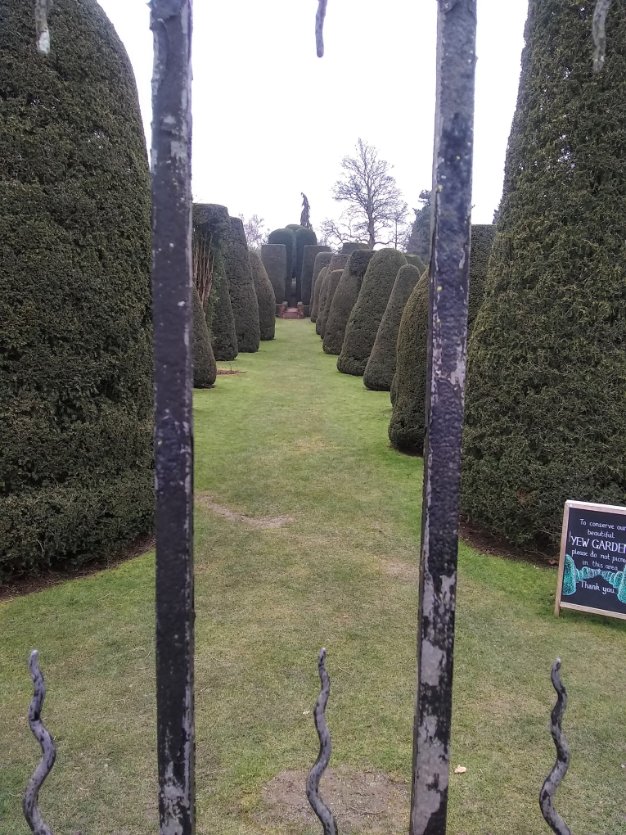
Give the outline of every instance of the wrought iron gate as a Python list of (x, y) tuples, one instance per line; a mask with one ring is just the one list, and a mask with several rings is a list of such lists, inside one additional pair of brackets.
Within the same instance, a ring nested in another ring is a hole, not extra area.
[[(192, 835), (195, 831), (194, 768), (195, 743), (194, 726), (193, 477), (191, 358), (191, 69), (192, 0), (151, 0), (151, 26), (154, 36), (152, 167), (153, 195), (153, 300), (155, 348), (155, 417), (157, 570), (156, 579), (157, 710), (160, 835)], [(410, 835), (442, 835), (446, 832), (458, 530), (458, 514), (468, 288), (473, 133), (476, 0), (438, 0), (437, 70), (429, 330), (429, 379), (419, 598), (417, 688), (414, 733)], [(25, 817), (35, 835), (52, 835), (38, 809), (38, 792), (56, 759), (54, 743), (40, 720), (45, 689), (35, 650), (29, 662), (35, 690), (29, 713), (30, 725), (44, 753), (30, 782), (23, 803)], [(552, 799), (569, 763), (569, 752), (560, 728), (567, 697), (559, 679), (560, 660), (556, 659), (551, 676), (559, 698), (552, 713), (552, 734), (557, 750), (557, 763), (541, 789), (541, 810), (551, 830), (564, 835), (571, 832), (552, 806)], [(337, 823), (319, 795), (319, 781), (330, 756), (330, 738), (323, 715), (330, 689), (323, 649), (318, 660), (322, 688), (314, 714), (320, 740), (320, 755), (307, 780), (307, 793), (326, 835), (337, 833)], [(49, 0), (35, 0), (38, 46), (44, 57), (51, 48), (46, 16)], [(594, 25), (595, 40), (603, 50), (603, 26), (610, 0), (598, 0)], [(323, 56), (323, 26), (327, 0), (319, 0), (316, 28), (317, 52)]]

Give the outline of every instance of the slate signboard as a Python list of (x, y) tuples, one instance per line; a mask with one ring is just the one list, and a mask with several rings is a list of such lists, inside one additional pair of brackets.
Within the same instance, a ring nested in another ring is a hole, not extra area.
[(556, 616), (563, 607), (626, 619), (626, 507), (571, 501), (566, 501), (564, 512), (555, 611)]

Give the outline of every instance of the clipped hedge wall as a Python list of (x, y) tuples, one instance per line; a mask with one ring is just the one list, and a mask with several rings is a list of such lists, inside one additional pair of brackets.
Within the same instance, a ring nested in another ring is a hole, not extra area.
[(296, 238), (293, 229), (287, 228), (279, 228), (269, 233), (268, 240), (268, 244), (283, 244), (286, 248), (285, 297), (280, 299), (279, 303), (287, 299), (291, 288), (291, 279), (293, 278), (297, 255), (296, 242)]
[(333, 255), (332, 252), (322, 252), (317, 255), (315, 259), (312, 277), (311, 288), (311, 302), (310, 317), (312, 322), (316, 322), (319, 310), (319, 296), (321, 284), (320, 278), (322, 269), (329, 265)]
[(517, 108), (507, 150), (503, 198), (488, 272), (485, 299), (477, 317), (469, 347), (468, 381), (462, 503), (472, 522), (517, 544), (553, 549), (559, 541), (564, 500), (568, 498), (620, 505), (626, 504), (626, 351), (626, 320), (624, 298), (626, 263), (626, 185), (624, 151), (626, 144), (626, 15), (621, 4), (613, 4), (608, 16), (606, 61), (602, 73), (591, 72), (591, 21), (594, 4), (530, 0)]
[(411, 264), (406, 264), (399, 269), (393, 288), (377, 333), (375, 341), (364, 372), (363, 379), (365, 386), (372, 390), (390, 390), (396, 366), (396, 349), (401, 318), (404, 307), (421, 274), (419, 269)]
[(116, 32), (96, 0), (57, 0), (49, 13), (53, 49), (48, 57), (36, 53), (34, 5), (17, 0), (4, 0), (0, 14), (0, 83), (3, 127), (0, 133), (0, 507), (0, 580), (66, 562), (77, 564), (117, 552), (151, 530), (153, 519), (152, 408), (152, 361), (150, 293), (150, 180), (142, 125), (132, 68)]
[(215, 384), (217, 373), (217, 368), (211, 344), (205, 313), (197, 290), (195, 285), (192, 289), (192, 345), (193, 367), (193, 388), (209, 388)]
[(360, 293), (347, 325), (342, 349), (336, 367), (343, 373), (359, 376), (363, 374), (398, 271), (406, 262), (404, 255), (395, 249), (387, 248), (376, 252), (370, 262), (363, 280)]
[(259, 253), (254, 251), (249, 251), (249, 257), (253, 280), (258, 304), (259, 314), (260, 336), (261, 341), (267, 341), (275, 338), (276, 301), (273, 289)]
[(370, 261), (374, 254), (372, 250), (357, 250), (350, 255), (348, 263), (343, 270), (339, 284), (333, 297), (326, 323), (323, 342), (323, 350), (328, 354), (339, 355), (342, 348), (346, 326), (351, 312), (360, 292), (362, 281)]
[(232, 306), (239, 351), (249, 353), (258, 351), (260, 342), (259, 310), (251, 271), (246, 238), (241, 219), (230, 217), (231, 233), (226, 247), (225, 258), (225, 268), (228, 281), (228, 289)]

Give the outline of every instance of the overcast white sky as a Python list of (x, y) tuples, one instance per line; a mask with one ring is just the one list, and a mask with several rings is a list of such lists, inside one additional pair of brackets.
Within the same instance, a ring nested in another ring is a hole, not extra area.
[[(325, 57), (316, 58), (314, 28), (317, 0), (195, 0), (193, 55), (193, 200), (226, 204), (231, 215), (261, 215), (270, 229), (299, 221), (302, 190), (309, 196), (313, 227), (326, 217), (339, 215), (341, 208), (331, 197), (332, 186), (339, 175), (341, 157), (352, 152), (358, 136), (375, 146), (390, 165), (407, 202), (415, 207), (420, 190), (430, 187), (433, 137), (436, 24), (437, 0), (329, 0), (325, 26)], [(500, 198), (506, 145), (516, 98), (527, 0), (478, 0), (478, 25), (473, 222), (490, 222)], [(134, 66), (146, 128), (149, 137), (152, 42), (147, 4), (142, 0), (99, 0), (124, 42)]]

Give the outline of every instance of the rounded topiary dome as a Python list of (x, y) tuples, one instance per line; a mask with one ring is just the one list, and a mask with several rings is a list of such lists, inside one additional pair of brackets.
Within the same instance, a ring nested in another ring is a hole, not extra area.
[(3, 0), (0, 15), (0, 82), (3, 126), (0, 136), (0, 475), (0, 577), (70, 560), (77, 563), (115, 552), (151, 529), (153, 512), (152, 424), (152, 365), (150, 287), (150, 185), (146, 151), (133, 73), (126, 52), (104, 12), (95, 0), (56, 0), (50, 12), (51, 52), (45, 56), (36, 51), (34, 4), (16, 0)]
[(286, 273), (285, 298), (279, 301), (285, 301), (291, 288), (291, 282), (294, 272), (297, 252), (296, 247), (296, 238), (293, 229), (285, 227), (273, 230), (268, 236), (268, 244), (281, 244), (286, 246)]
[(374, 254), (372, 250), (356, 250), (350, 255), (348, 263), (344, 269), (330, 306), (324, 332), (323, 349), (326, 353), (339, 355), (342, 347), (346, 326), (352, 310), (360, 292), (362, 281), (370, 261)]
[(363, 280), (360, 292), (347, 325), (342, 349), (336, 366), (341, 372), (359, 376), (363, 375), (382, 318), (398, 272), (401, 266), (407, 264), (404, 255), (395, 249), (389, 248), (377, 251), (370, 262)]
[(366, 387), (373, 390), (390, 390), (396, 366), (396, 351), (399, 327), (404, 307), (420, 276), (420, 271), (417, 267), (410, 263), (401, 267), (398, 273), (374, 342), (363, 376), (363, 381)]
[(259, 311), (260, 337), (262, 341), (274, 340), (275, 332), (276, 308), (276, 301), (273, 289), (259, 253), (254, 251), (249, 251), (249, 257), (253, 280), (258, 303)]

